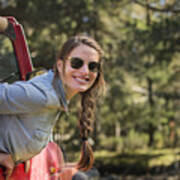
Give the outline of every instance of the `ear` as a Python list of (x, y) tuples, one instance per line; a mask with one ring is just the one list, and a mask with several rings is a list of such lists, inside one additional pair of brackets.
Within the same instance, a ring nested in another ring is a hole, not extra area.
[(63, 71), (63, 61), (59, 59), (58, 59), (56, 63), (57, 63), (57, 69), (59, 73), (62, 73)]

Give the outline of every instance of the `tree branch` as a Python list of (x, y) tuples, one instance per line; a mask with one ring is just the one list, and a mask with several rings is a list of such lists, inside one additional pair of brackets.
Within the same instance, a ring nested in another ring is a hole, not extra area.
[(153, 7), (148, 4), (140, 2), (137, 0), (132, 0), (133, 2), (141, 6), (148, 8), (153, 11), (157, 11), (163, 13), (168, 13), (169, 12), (177, 14), (180, 13), (180, 10), (176, 10), (172, 8), (174, 7), (170, 6), (168, 6), (165, 8), (164, 9)]

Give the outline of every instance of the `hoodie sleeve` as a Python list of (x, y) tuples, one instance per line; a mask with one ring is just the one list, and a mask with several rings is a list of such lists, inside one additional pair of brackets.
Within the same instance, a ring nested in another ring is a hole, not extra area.
[(41, 88), (39, 88), (32, 83), (28, 82), (22, 82), (17, 82), (13, 84), (10, 84), (6, 83), (0, 84), (0, 114), (16, 114), (27, 113), (35, 111), (37, 111), (42, 108), (46, 106), (47, 102), (47, 93)]

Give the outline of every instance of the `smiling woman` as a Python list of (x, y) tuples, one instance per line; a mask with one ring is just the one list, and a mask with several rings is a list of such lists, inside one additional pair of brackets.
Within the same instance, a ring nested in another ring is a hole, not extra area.
[(95, 40), (86, 36), (74, 36), (65, 42), (54, 65), (54, 69), (25, 82), (21, 81), (12, 84), (4, 83), (0, 83), (0, 161), (0, 165), (6, 168), (6, 176), (9, 177), (13, 170), (14, 166), (27, 160), (38, 154), (48, 143), (51, 139), (52, 131), (54, 125), (62, 111), (68, 112), (68, 107), (67, 100), (69, 101), (77, 94), (81, 94), (81, 107), (79, 121), (79, 125), (82, 144), (81, 158), (78, 164), (73, 166), (82, 170), (87, 170), (91, 168), (94, 160), (93, 156), (92, 149), (88, 142), (88, 138), (89, 134), (92, 129), (93, 113), (96, 103), (96, 98), (102, 91), (105, 85), (103, 77), (101, 60), (102, 54), (102, 50)]

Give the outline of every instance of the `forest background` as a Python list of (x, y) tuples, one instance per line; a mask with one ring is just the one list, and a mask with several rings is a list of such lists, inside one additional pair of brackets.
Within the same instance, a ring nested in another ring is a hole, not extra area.
[[(94, 131), (90, 139), (94, 149), (96, 158), (96, 165), (105, 176), (107, 173), (125, 174), (132, 173), (138, 174), (153, 172), (154, 167), (173, 167), (179, 168), (180, 155), (180, 151), (179, 147), (180, 143), (180, 75), (180, 1), (178, 0), (51, 0), (31, 0), (27, 1), (19, 0), (0, 0), (0, 16), (14, 16), (23, 26), (27, 39), (33, 63), (35, 68), (42, 67), (51, 68), (56, 58), (56, 54), (65, 40), (69, 37), (76, 34), (83, 33), (94, 37), (101, 45), (105, 53), (103, 60), (105, 79), (107, 83), (107, 92), (104, 98), (98, 105), (95, 118)], [(71, 116), (64, 116), (65, 121), (58, 121), (55, 131), (55, 135), (56, 140), (61, 139), (61, 143), (72, 159), (76, 159), (74, 152), (79, 152), (79, 131), (77, 125), (78, 104), (71, 102)], [(56, 135), (60, 132), (60, 136)]]

